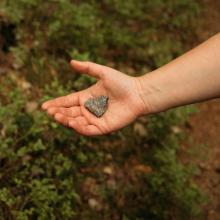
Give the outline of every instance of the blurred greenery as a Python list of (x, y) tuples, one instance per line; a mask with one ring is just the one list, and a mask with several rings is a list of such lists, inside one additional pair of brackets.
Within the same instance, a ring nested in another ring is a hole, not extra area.
[(71, 73), (67, 62), (72, 58), (83, 60), (91, 60), (118, 68), (128, 74), (137, 75), (162, 65), (179, 55), (191, 45), (192, 39), (196, 37), (195, 29), (200, 8), (197, 0), (139, 0), (107, 0), (103, 1), (93, 0), (53, 0), (49, 1), (37, 0), (0, 0), (0, 22), (12, 26), (16, 41), (8, 49), (13, 56), (12, 67), (0, 78), (0, 219), (32, 220), (36, 219), (43, 220), (51, 219), (126, 220), (181, 220), (197, 218), (201, 215), (201, 205), (204, 199), (198, 188), (191, 180), (196, 171), (196, 167), (184, 166), (176, 159), (181, 139), (185, 136), (183, 130), (189, 114), (194, 111), (194, 107), (180, 108), (146, 118), (141, 118), (133, 124), (116, 133), (102, 137), (86, 138), (57, 124), (40, 111), (40, 104), (44, 100), (84, 88), (95, 82), (91, 78)]

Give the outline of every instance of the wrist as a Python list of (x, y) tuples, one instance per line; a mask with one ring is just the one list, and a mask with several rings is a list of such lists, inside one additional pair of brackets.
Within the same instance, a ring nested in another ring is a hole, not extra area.
[(135, 77), (138, 90), (138, 94), (142, 103), (143, 106), (141, 115), (145, 115), (154, 113), (158, 112), (155, 107), (155, 100), (154, 102), (156, 91), (156, 87), (155, 89), (153, 85), (151, 85), (151, 78), (150, 74), (152, 73), (149, 73), (142, 76), (136, 77)]
[(137, 78), (138, 86), (138, 91), (140, 98), (142, 101), (144, 106), (143, 115), (157, 113), (167, 110), (172, 107), (174, 107), (176, 104), (175, 94), (171, 91), (175, 91), (175, 88), (173, 88), (173, 85), (169, 85), (169, 79), (167, 80), (164, 76), (160, 69), (159, 69), (152, 72), (139, 77), (135, 77)]

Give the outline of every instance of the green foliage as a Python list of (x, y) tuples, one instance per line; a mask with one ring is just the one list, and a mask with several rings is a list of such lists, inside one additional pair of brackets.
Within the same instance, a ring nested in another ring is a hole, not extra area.
[[(145, 219), (166, 220), (175, 215), (175, 219), (188, 219), (198, 215), (202, 197), (197, 188), (190, 181), (193, 170), (188, 167), (184, 167), (177, 161), (176, 154), (181, 134), (173, 132), (173, 127), (185, 122), (190, 109), (180, 109), (150, 117), (147, 124), (143, 123), (148, 133), (146, 137), (134, 136), (135, 131), (133, 127), (126, 128), (123, 132), (107, 137), (95, 139), (86, 138), (75, 135), (72, 131), (57, 125), (36, 107), (30, 114), (28, 106), (33, 98), (31, 93), (25, 90), (17, 89), (11, 90), (17, 86), (10, 78), (6, 78), (5, 87), (1, 87), (2, 100), (0, 109), (1, 133), (0, 157), (1, 165), (0, 188), (0, 200), (17, 219), (80, 219), (102, 219), (103, 215), (107, 219), (111, 219), (114, 215), (116, 220), (121, 216), (132, 220)], [(56, 96), (66, 94), (68, 89), (61, 86), (57, 80), (46, 86), (42, 100), (49, 99), (54, 92)], [(128, 170), (123, 166), (134, 157), (143, 166), (150, 166), (154, 172), (146, 173), (132, 173), (133, 165)], [(96, 196), (101, 202), (100, 212), (88, 207), (88, 196)], [(115, 165), (115, 173), (107, 177), (102, 171), (103, 167)], [(92, 179), (87, 191), (83, 189), (88, 179)], [(109, 155), (113, 155), (114, 161), (106, 159)], [(116, 148), (108, 147), (110, 141)], [(83, 170), (91, 170), (84, 174)], [(39, 106), (41, 100), (36, 102)], [(12, 91), (8, 96), (8, 90)]]
[[(111, 60), (115, 63), (129, 63), (129, 65), (142, 66), (147, 65), (152, 68), (157, 67), (169, 61), (180, 53), (185, 49), (184, 42), (188, 39), (194, 37), (192, 29), (194, 24), (194, 19), (199, 10), (197, 1), (185, 0), (180, 1), (176, 0), (137, 1), (133, 0), (122, 1), (112, 0), (101, 1), (87, 0), (83, 1), (73, 0), (52, 1), (36, 0), (3, 0), (0, 4), (0, 12), (11, 22), (17, 25), (17, 37), (18, 43), (16, 47), (12, 49), (16, 58), (15, 65), (18, 68), (26, 66), (22, 72), (28, 72), (30, 68), (32, 73), (29, 79), (33, 82), (37, 81), (35, 77), (36, 73), (41, 84), (49, 81), (55, 72), (51, 69), (56, 69), (60, 78), (67, 77), (69, 71), (67, 64), (70, 58), (81, 59), (92, 59), (95, 61), (104, 63)], [(137, 68), (141, 72), (141, 67)]]
[[(142, 125), (145, 135), (139, 135), (134, 126), (130, 126), (119, 132), (109, 136), (96, 138), (86, 138), (78, 135), (71, 130), (58, 125), (38, 109), (41, 102), (50, 98), (66, 94), (73, 90), (79, 90), (95, 82), (89, 77), (72, 74), (67, 66), (67, 62), (71, 57), (82, 60), (92, 59), (105, 64), (109, 62), (119, 66), (128, 64), (138, 72), (142, 71), (143, 64), (151, 68), (157, 67), (169, 61), (186, 49), (185, 42), (194, 35), (193, 28), (195, 17), (199, 10), (198, 1), (184, 0), (157, 0), (153, 1), (117, 0), (96, 1), (92, 0), (79, 1), (75, 0), (46, 1), (40, 0), (1, 0), (0, 5), (0, 14), (6, 17), (8, 22), (16, 26), (17, 45), (11, 49), (15, 59), (13, 65), (17, 73), (8, 72), (7, 76), (1, 77), (0, 100), (0, 219), (12, 219), (25, 220), (67, 219), (146, 220), (166, 220), (170, 219), (183, 220), (199, 216), (202, 196), (191, 180), (194, 170), (190, 167), (182, 166), (176, 156), (183, 133), (180, 128), (185, 123), (192, 108), (181, 108), (156, 115), (138, 123)], [(31, 82), (30, 88), (22, 86), (27, 80)], [(25, 80), (21, 83), (18, 79), (22, 75)], [(175, 131), (175, 127), (179, 128), (180, 132)]]
[[(75, 213), (74, 208), (79, 199), (78, 195), (73, 187), (74, 183), (74, 172), (75, 174), (74, 158), (65, 156), (65, 153), (59, 150), (66, 144), (65, 138), (69, 132), (62, 128), (57, 130), (57, 124), (49, 120), (45, 115), (38, 111), (33, 114), (27, 113), (27, 106), (29, 102), (22, 94), (24, 92), (17, 90), (12, 90), (10, 95), (2, 93), (8, 99), (6, 104), (1, 103), (0, 113), (1, 129), (1, 154), (0, 159), (1, 163), (0, 194), (1, 201), (4, 202), (18, 219), (28, 219), (38, 216), (38, 219), (56, 219), (57, 215), (64, 219), (72, 219)], [(69, 151), (74, 150), (74, 141), (68, 144)], [(60, 93), (62, 95), (62, 88), (59, 88)], [(51, 87), (54, 88), (54, 82)], [(57, 136), (57, 131), (60, 135)]]

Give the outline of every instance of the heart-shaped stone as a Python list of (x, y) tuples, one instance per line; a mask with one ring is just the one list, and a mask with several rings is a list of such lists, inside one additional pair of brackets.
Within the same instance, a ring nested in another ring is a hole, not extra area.
[(89, 98), (84, 104), (85, 108), (87, 109), (93, 114), (97, 117), (101, 117), (106, 111), (108, 106), (108, 97), (106, 96), (98, 96), (100, 97), (93, 98)]

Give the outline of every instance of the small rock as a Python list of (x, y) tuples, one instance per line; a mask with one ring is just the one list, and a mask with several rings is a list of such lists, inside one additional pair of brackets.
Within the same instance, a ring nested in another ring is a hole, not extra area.
[(142, 137), (146, 137), (147, 135), (147, 131), (144, 125), (141, 123), (136, 122), (134, 125), (134, 132), (138, 134), (138, 135)]
[(26, 81), (22, 81), (20, 84), (22, 88), (22, 89), (27, 90), (31, 89), (32, 85), (28, 82)]
[(152, 168), (149, 166), (140, 164), (135, 166), (134, 165), (133, 171), (134, 169), (135, 173), (142, 173), (147, 174), (152, 172)]
[(104, 166), (103, 172), (108, 175), (112, 175), (113, 173), (113, 171), (111, 167), (107, 166), (105, 168)]
[(108, 97), (106, 96), (100, 96), (96, 98), (89, 98), (84, 104), (85, 108), (87, 109), (93, 114), (97, 117), (100, 117), (106, 112), (108, 104)]
[(94, 198), (90, 198), (88, 201), (88, 203), (90, 207), (91, 208), (95, 210), (101, 210), (101, 208), (102, 208), (100, 203), (95, 199)]
[(26, 111), (29, 113), (31, 113), (35, 111), (38, 107), (38, 106), (37, 102), (31, 101), (33, 102), (27, 102), (26, 107)]
[(206, 162), (200, 162), (199, 165), (200, 169), (204, 170), (208, 170), (206, 171), (211, 170), (212, 170), (211, 166), (210, 165), (205, 163)]
[(172, 126), (171, 129), (174, 134), (179, 134), (183, 131), (182, 130), (180, 127), (176, 126)]

